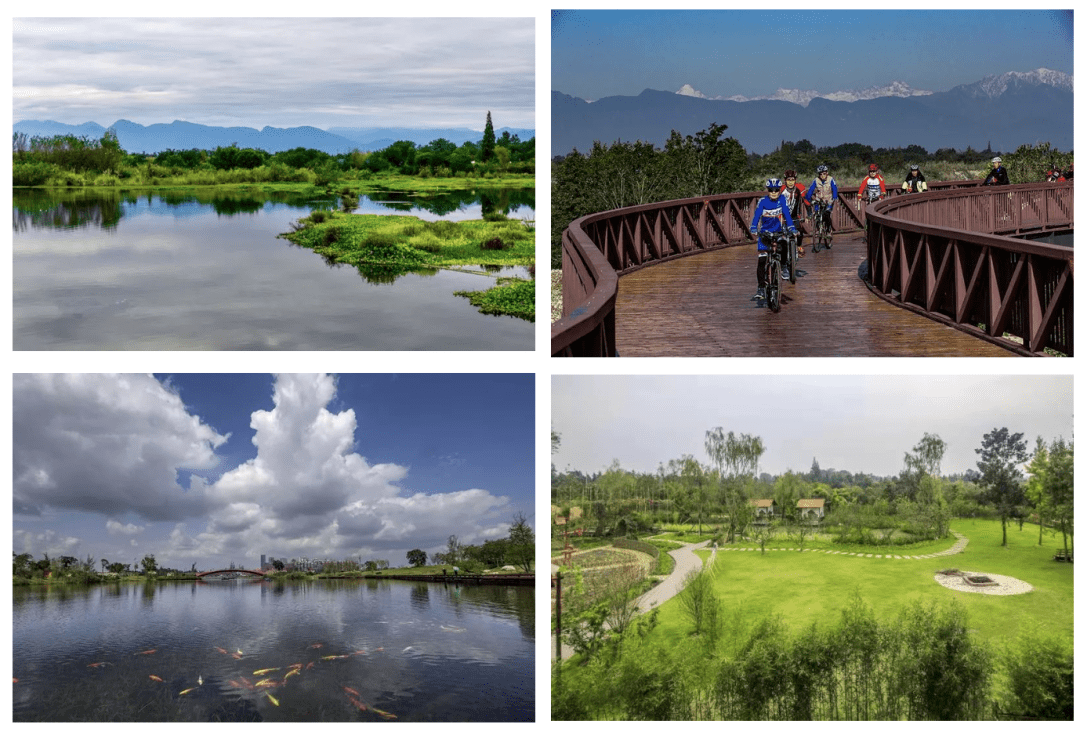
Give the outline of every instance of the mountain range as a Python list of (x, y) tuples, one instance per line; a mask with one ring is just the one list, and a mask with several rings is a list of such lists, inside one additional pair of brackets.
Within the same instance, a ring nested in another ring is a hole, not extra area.
[(737, 139), (749, 152), (768, 153), (785, 141), (807, 139), (819, 147), (855, 142), (878, 147), (922, 146), (931, 152), (943, 147), (983, 149), (989, 143), (995, 150), (1010, 151), (1021, 145), (1047, 141), (1061, 150), (1073, 149), (1073, 80), (1070, 74), (1046, 69), (1029, 72), (1007, 72), (942, 92), (921, 91), (901, 82), (864, 90), (838, 92), (822, 95), (815, 91), (781, 89), (769, 96), (750, 99), (739, 97), (709, 99), (687, 84), (674, 93), (647, 89), (636, 96), (611, 96), (591, 102), (552, 91), (552, 155), (588, 150), (594, 141), (639, 140), (663, 147), (673, 129), (687, 135), (706, 129), (712, 123), (727, 125), (726, 136)]
[[(463, 128), (398, 128), (388, 127), (356, 128), (336, 127), (325, 130), (308, 126), (285, 128), (265, 127), (260, 130), (247, 127), (215, 127), (177, 120), (167, 124), (162, 123), (145, 126), (126, 120), (119, 120), (108, 127), (114, 130), (122, 148), (129, 152), (157, 153), (169, 149), (180, 150), (196, 148), (210, 149), (235, 143), (242, 148), (257, 148), (273, 153), (300, 147), (316, 149), (331, 154), (345, 153), (355, 149), (370, 151), (383, 149), (399, 140), (410, 140), (419, 145), (424, 145), (441, 137), (459, 145), (467, 141), (480, 142), (484, 132)], [(51, 121), (24, 120), (14, 124), (14, 132), (35, 136), (73, 135), (98, 139), (109, 129), (94, 122), (72, 125)], [(526, 140), (535, 136), (534, 129), (500, 128), (495, 131), (497, 138), (505, 131)]]

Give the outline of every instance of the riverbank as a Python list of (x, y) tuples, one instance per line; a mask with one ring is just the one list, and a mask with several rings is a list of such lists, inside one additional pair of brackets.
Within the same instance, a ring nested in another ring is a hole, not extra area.
[[(354, 266), (369, 280), (392, 279), (406, 272), (482, 265), (484, 272), (478, 274), (494, 277), (500, 268), (514, 266), (535, 267), (535, 232), (522, 221), (509, 219), (502, 215), (490, 215), (484, 219), (455, 222), (443, 220), (431, 222), (413, 216), (391, 215), (355, 215), (334, 211), (317, 210), (293, 224), (293, 230), (279, 235), (295, 244), (313, 250), (334, 265), (340, 263)], [(465, 296), (484, 313), (513, 316), (535, 321), (535, 280), (516, 277), (498, 277), (494, 288), (472, 291), (459, 291), (454, 294)]]
[(117, 190), (189, 189), (219, 188), (225, 190), (255, 188), (271, 191), (283, 191), (305, 193), (333, 192), (348, 188), (364, 193), (407, 191), (421, 193), (435, 193), (475, 188), (522, 189), (535, 188), (535, 175), (509, 174), (501, 176), (443, 177), (430, 177), (395, 175), (381, 176), (353, 176), (330, 180), (319, 179), (314, 172), (308, 171), (292, 180), (280, 180), (245, 171), (236, 173), (216, 172), (190, 172), (182, 174), (148, 178), (143, 177), (85, 176), (73, 173), (33, 185), (17, 185), (12, 188), (25, 190), (59, 188), (70, 189)]

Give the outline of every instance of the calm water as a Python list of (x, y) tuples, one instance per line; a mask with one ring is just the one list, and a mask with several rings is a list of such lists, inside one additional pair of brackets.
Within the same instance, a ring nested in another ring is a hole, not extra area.
[[(254, 582), (237, 580), (200, 583), (123, 584), (82, 588), (14, 588), (13, 701), (14, 721), (385, 721), (534, 721), (535, 593), (532, 587), (483, 587), (387, 581)], [(304, 665), (281, 684), (293, 664)]]
[[(493, 287), (495, 275), (527, 275), (523, 267), (494, 273), (435, 270), (372, 279), (352, 267), (329, 265), (319, 256), (277, 237), (295, 220), (332, 203), (288, 195), (118, 193), (20, 190), (14, 191), (13, 282), (14, 346), (17, 350), (89, 349), (96, 350), (534, 350), (534, 324), (516, 318), (484, 316), (454, 291)], [(356, 213), (408, 213), (430, 219), (479, 219), (482, 211), (505, 211), (512, 217), (532, 219), (531, 193), (503, 192), (482, 196), (477, 192), (458, 192), (409, 202), (395, 192), (364, 197)]]

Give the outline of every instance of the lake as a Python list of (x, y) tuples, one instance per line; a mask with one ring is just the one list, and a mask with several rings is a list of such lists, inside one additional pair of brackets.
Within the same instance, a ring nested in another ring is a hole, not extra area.
[(13, 716), (15, 721), (534, 721), (535, 715), (535, 592), (533, 587), (477, 586), (381, 580), (227, 581), (97, 585), (89, 587), (15, 587), (13, 591)]
[[(18, 189), (13, 192), (13, 338), (15, 350), (534, 350), (534, 324), (521, 319), (483, 315), (455, 290), (480, 290), (495, 285), (495, 276), (527, 275), (526, 268), (507, 268), (496, 273), (478, 267), (469, 272), (438, 270), (405, 273), (387, 283), (385, 277), (369, 280), (354, 268), (329, 264), (317, 255), (277, 237), (313, 209), (337, 204), (292, 193), (197, 190), (148, 192)], [(515, 218), (534, 219), (534, 190), (523, 191), (453, 192), (421, 197), (386, 191), (363, 197), (355, 213), (411, 214), (428, 219), (479, 219), (484, 211), (501, 211)]]

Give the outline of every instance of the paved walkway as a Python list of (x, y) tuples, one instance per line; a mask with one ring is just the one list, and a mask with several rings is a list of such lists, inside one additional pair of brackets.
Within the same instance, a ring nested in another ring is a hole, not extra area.
[[(953, 531), (952, 534), (958, 539), (950, 548), (936, 553), (920, 555), (905, 555), (844, 552), (834, 550), (808, 549), (802, 553), (808, 553), (812, 552), (868, 558), (905, 559), (929, 559), (944, 556), (954, 555), (962, 552), (968, 543), (968, 539), (960, 533)], [(728, 546), (718, 550), (722, 552), (733, 551), (755, 551), (760, 552), (760, 547), (754, 546)], [(767, 548), (767, 552), (788, 551), (800, 551), (796, 548)]]
[[(707, 546), (709, 542), (702, 542), (695, 544), (689, 544), (668, 552), (673, 557), (675, 564), (673, 571), (655, 586), (635, 601), (641, 614), (650, 612), (654, 607), (672, 598), (681, 590), (682, 584), (687, 575), (703, 566), (701, 559), (694, 552)], [(568, 660), (575, 653), (564, 639), (562, 647), (562, 660)], [(556, 659), (556, 639), (554, 634), (551, 634), (551, 660)], [(552, 575), (558, 570), (557, 565), (552, 564)], [(710, 564), (715, 557), (715, 549), (709, 561)]]

